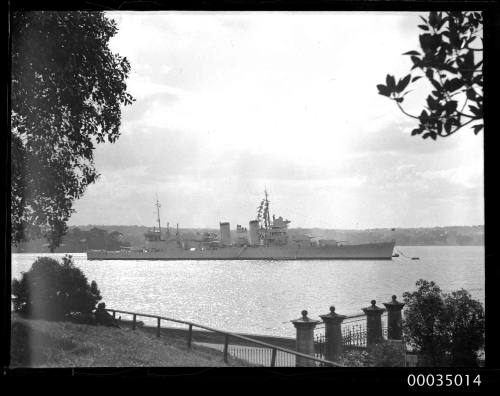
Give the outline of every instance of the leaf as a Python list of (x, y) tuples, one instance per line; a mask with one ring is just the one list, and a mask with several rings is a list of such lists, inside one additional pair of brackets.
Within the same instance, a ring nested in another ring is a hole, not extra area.
[(416, 81), (421, 78), (423, 77), (421, 76), (417, 76), (413, 77), (411, 81), (412, 83)]
[(411, 75), (409, 74), (406, 76), (398, 82), (396, 89), (397, 92), (402, 92), (408, 85), (410, 81), (411, 77)]
[(463, 64), (464, 68), (469, 69), (475, 68), (474, 67), (474, 55), (472, 49), (465, 54), (465, 55), (463, 59)]
[(437, 110), (441, 107), (440, 106), (439, 102), (434, 99), (431, 95), (429, 95), (426, 100), (427, 103), (429, 108), (432, 111)]
[(379, 94), (385, 96), (389, 97), (391, 92), (388, 88), (388, 87), (382, 84), (378, 84), (380, 85), (377, 85), (378, 91), (379, 89)]
[(436, 26), (439, 21), (438, 15), (437, 12), (433, 11), (429, 13), (429, 25), (433, 26), (431, 27), (436, 27)]
[(448, 118), (445, 123), (444, 126), (444, 128), (447, 134), (450, 134), (452, 126), (452, 118)]
[(387, 74), (386, 79), (387, 88), (392, 92), (395, 90), (396, 86), (395, 80), (394, 76)]
[(447, 17), (442, 18), (442, 15), (441, 11), (438, 15), (437, 31), (438, 30), (440, 30), (444, 24), (449, 18)]
[(446, 80), (443, 87), (448, 91), (451, 93), (463, 87), (464, 86), (464, 82), (461, 79), (457, 78), (453, 78), (455, 79), (447, 80)]
[(426, 75), (429, 80), (432, 84), (438, 91), (438, 94), (441, 88), (442, 88), (440, 84), (433, 78), (433, 70), (429, 68), (429, 69), (426, 70)]
[(414, 64), (412, 68), (410, 69), (412, 70), (418, 67), (420, 67), (421, 61), (421, 59), (420, 58), (416, 56), (412, 56), (411, 59)]
[[(441, 121), (439, 120), (438, 119), (437, 124), (438, 133), (441, 134), (443, 129), (443, 125)], [(435, 137), (431, 136), (431, 138), (433, 138), (435, 140), (436, 135), (433, 136)]]
[[(438, 53), (437, 54), (436, 58), (439, 63), (443, 63), (446, 59), (446, 51), (444, 47), (442, 46), (441, 47)], [(439, 45), (443, 45), (442, 44), (441, 42)]]
[(426, 121), (429, 117), (428, 112), (427, 114), (426, 110), (422, 110), (422, 111), (419, 117), (418, 117), (419, 119), (422, 123)]
[(404, 98), (402, 97), (397, 97), (399, 98), (395, 98), (395, 101), (399, 103), (403, 102)]
[(447, 113), (450, 114), (454, 113), (456, 111), (458, 103), (456, 102), (458, 101), (450, 101), (446, 103), (445, 106), (444, 106)]
[(482, 115), (482, 109), (479, 108), (475, 106), (471, 105), (469, 105), (469, 110), (477, 117), (481, 117)]
[(467, 90), (466, 94), (467, 98), (471, 100), (475, 100), (476, 98), (476, 93), (474, 89), (471, 88)]
[(412, 130), (411, 134), (412, 136), (417, 135), (422, 133), (422, 129), (420, 128), (416, 128)]
[(413, 50), (402, 54), (403, 55), (419, 55), (421, 54), (417, 51)]
[(425, 31), (429, 31), (429, 27), (426, 25), (418, 25), (419, 28)]
[(478, 125), (473, 126), (474, 131), (475, 132), (473, 133), (477, 135), (484, 127), (484, 125), (482, 124)]

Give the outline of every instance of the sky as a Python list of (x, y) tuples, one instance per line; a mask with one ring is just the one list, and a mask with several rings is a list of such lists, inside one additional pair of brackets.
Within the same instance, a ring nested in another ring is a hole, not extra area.
[[(413, 65), (404, 52), (418, 48), (419, 13), (391, 12), (108, 12), (120, 29), (110, 43), (112, 51), (126, 57), (132, 65), (127, 87), (136, 100), (133, 105), (123, 108), (121, 134), (117, 142), (96, 145), (95, 161), (100, 177), (75, 204), (69, 225), (153, 225), (156, 218), (155, 200), (160, 200), (162, 222), (187, 228), (200, 227), (218, 228), (220, 221), (230, 221), (231, 228), (255, 218), (256, 210), (266, 187), (271, 203), (271, 213), (291, 220), (290, 227), (353, 229), (388, 227), (423, 227), (484, 224), (483, 137), (465, 129), (447, 138), (435, 141), (409, 136), (416, 122), (401, 113), (392, 101), (378, 94), (376, 84), (384, 83), (387, 72), (403, 78)], [(404, 105), (409, 112), (420, 113), (426, 86), (418, 84)]]

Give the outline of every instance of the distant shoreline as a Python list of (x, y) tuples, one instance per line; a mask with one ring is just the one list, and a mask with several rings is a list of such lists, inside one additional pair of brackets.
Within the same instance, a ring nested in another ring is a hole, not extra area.
[[(452, 247), (458, 247), (485, 246), (483, 242), (483, 244), (465, 244), (461, 245), (441, 244), (419, 244), (421, 245), (413, 244), (397, 244), (395, 245), (401, 247), (405, 246), (407, 247), (410, 246), (414, 246), (441, 247), (445, 246)], [(14, 254), (32, 253), (35, 254), (47, 254), (52, 253), (48, 249), (42, 251), (37, 249), (31, 250), (22, 250), (24, 251), (19, 250), (15, 247), (11, 247), (11, 253)], [(53, 253), (85, 253), (88, 251), (76, 251), (56, 249)]]
[[(357, 230), (344, 230), (313, 228), (288, 228), (289, 237), (302, 237), (306, 236), (352, 244), (372, 243), (395, 240), (398, 246), (484, 246), (484, 226), (455, 226), (453, 227), (416, 228), (392, 228)], [(142, 226), (89, 226), (70, 227), (62, 240), (61, 246), (57, 248), (54, 252), (65, 253), (83, 253), (89, 250), (120, 250), (121, 246), (144, 247), (145, 235), (150, 228)], [(10, 245), (13, 252), (41, 253), (49, 252), (47, 240), (39, 239), (15, 246)], [(219, 235), (220, 230), (214, 229), (203, 229), (179, 228), (179, 232), (183, 238), (192, 239), (199, 239), (201, 234), (208, 232)], [(238, 237), (234, 224), (230, 230), (231, 238), (235, 241)], [(169, 229), (163, 227), (162, 232), (167, 233)], [(171, 235), (175, 231), (170, 227)]]

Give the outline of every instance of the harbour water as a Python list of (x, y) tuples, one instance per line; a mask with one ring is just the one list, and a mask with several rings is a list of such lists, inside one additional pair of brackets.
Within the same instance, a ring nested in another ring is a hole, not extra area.
[[(300, 317), (300, 312), (305, 308), (311, 317), (319, 320), (318, 316), (329, 312), (329, 307), (334, 304), (338, 313), (348, 315), (362, 313), (361, 308), (369, 305), (373, 298), (380, 307), (395, 294), (401, 301), (403, 292), (415, 290), (415, 282), (421, 278), (435, 281), (445, 293), (463, 288), (469, 291), (473, 297), (484, 303), (484, 246), (402, 246), (395, 249), (403, 254), (391, 261), (359, 261), (355, 260), (313, 261), (133, 261), (87, 261), (85, 253), (73, 253), (75, 263), (90, 280), (96, 280), (107, 307), (164, 316), (191, 321), (228, 331), (294, 337), (295, 331), (290, 320)], [(41, 254), (12, 254), (12, 276), (18, 279), (22, 271), (27, 271), (36, 258), (43, 255), (58, 258), (65, 254)], [(410, 257), (420, 257), (412, 261)]]

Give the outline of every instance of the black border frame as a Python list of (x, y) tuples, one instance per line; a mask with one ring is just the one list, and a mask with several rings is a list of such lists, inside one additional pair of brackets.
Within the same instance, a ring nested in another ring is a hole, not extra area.
[[(481, 390), (498, 388), (500, 381), (499, 326), (496, 311), (498, 295), (495, 289), (500, 273), (494, 249), (496, 240), (497, 216), (494, 185), (495, 171), (495, 150), (497, 146), (498, 116), (494, 113), (498, 105), (495, 95), (499, 91), (500, 51), (500, 5), (495, 1), (423, 1), (361, 0), (357, 1), (341, 0), (294, 0), (290, 1), (280, 0), (139, 0), (131, 1), (105, 0), (60, 2), (55, 0), (46, 0), (39, 2), (32, 0), (11, 0), (7, 5), (7, 22), (11, 13), (18, 10), (119, 10), (142, 11), (170, 10), (245, 11), (415, 11), (448, 10), (478, 10), (484, 12), (484, 41), (486, 50), (484, 56), (485, 100), (484, 156), (485, 200), (485, 268), (486, 356), (485, 368), (461, 368), (349, 368), (332, 370), (328, 368), (315, 369), (253, 368), (246, 369), (234, 368), (138, 368), (12, 369), (8, 368), (10, 344), (10, 235), (9, 231), (10, 187), (10, 135), (6, 130), (4, 143), (0, 147), (4, 159), (5, 207), (1, 214), (4, 234), (5, 255), (3, 276), (2, 343), (2, 377), (21, 387), (35, 382), (22, 380), (26, 377), (33, 378), (37, 382), (51, 386), (57, 381), (72, 379), (85, 388), (89, 385), (88, 378), (103, 383), (112, 378), (113, 387), (123, 385), (132, 391), (138, 384), (137, 380), (148, 379), (168, 390), (172, 381), (188, 384), (218, 381), (231, 382), (235, 380), (255, 384), (274, 382), (282, 390), (305, 388), (317, 393), (316, 385), (329, 385), (332, 392), (340, 391), (337, 386), (348, 386), (351, 391), (357, 388), (375, 389), (376, 385), (383, 393), (392, 390), (418, 390), (407, 387), (407, 374), (481, 374)], [(7, 38), (8, 72), (5, 85), (10, 88), (10, 39), (7, 25)], [(6, 96), (6, 127), (10, 129), (9, 114), (9, 90)], [(473, 391), (476, 387), (471, 387), (460, 390)], [(439, 391), (453, 388), (443, 388), (434, 388)], [(240, 392), (239, 388), (228, 388)]]

